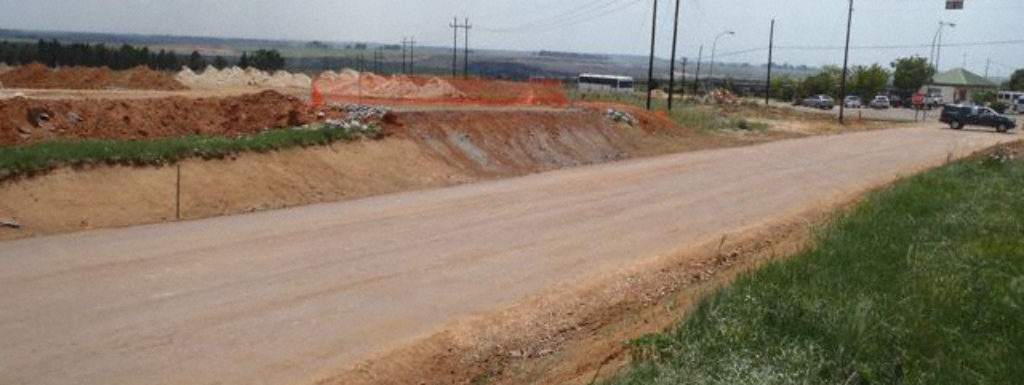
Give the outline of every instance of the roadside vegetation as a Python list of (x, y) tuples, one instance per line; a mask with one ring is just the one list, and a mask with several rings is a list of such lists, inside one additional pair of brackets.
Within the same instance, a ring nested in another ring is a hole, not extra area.
[(286, 148), (328, 144), (339, 141), (349, 141), (361, 138), (378, 138), (381, 134), (379, 127), (359, 124), (338, 124), (316, 126), (308, 128), (277, 129), (233, 138), (220, 136), (193, 136), (181, 138), (156, 140), (109, 140), (53, 141), (14, 147), (0, 147), (0, 180), (44, 172), (60, 166), (77, 166), (94, 164), (147, 165), (162, 165), (188, 158), (220, 158), (244, 152), (267, 152)]
[(1003, 148), (989, 155), (956, 163), (899, 183), (889, 189), (871, 194), (858, 208), (842, 216), (821, 231), (817, 246), (799, 255), (748, 274), (703, 301), (674, 330), (633, 341), (634, 364), (607, 384), (1003, 384), (1018, 383), (1024, 376), (1024, 215), (1024, 162), (1014, 159), (1013, 152)]
[[(764, 130), (768, 128), (767, 124), (750, 120), (745, 117), (714, 105), (697, 104), (691, 99), (681, 99), (677, 100), (672, 111), (666, 111), (666, 115), (682, 127), (712, 131), (727, 130)], [(568, 90), (568, 95), (574, 100), (593, 102), (619, 103), (642, 108), (646, 108), (646, 98), (636, 93), (589, 93), (584, 95), (574, 90)], [(656, 110), (666, 110), (667, 104), (666, 100), (657, 99), (652, 102), (652, 107)]]

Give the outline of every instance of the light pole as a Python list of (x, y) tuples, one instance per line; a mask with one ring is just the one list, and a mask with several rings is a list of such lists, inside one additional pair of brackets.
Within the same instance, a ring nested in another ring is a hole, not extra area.
[(957, 24), (940, 21), (939, 26), (933, 38), (932, 47), (932, 59), (931, 61), (936, 71), (939, 71), (939, 64), (941, 52), (941, 45), (942, 31), (944, 27), (955, 28)]
[(714, 83), (713, 77), (713, 73), (715, 61), (715, 57), (717, 45), (718, 40), (722, 37), (728, 35), (730, 36), (735, 35), (735, 31), (724, 31), (715, 38), (713, 43), (711, 61), (709, 71), (708, 79)]

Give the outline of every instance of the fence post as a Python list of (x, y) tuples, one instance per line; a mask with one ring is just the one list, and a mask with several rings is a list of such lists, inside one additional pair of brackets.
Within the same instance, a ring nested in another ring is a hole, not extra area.
[(175, 220), (177, 221), (181, 219), (180, 212), (180, 206), (181, 184), (181, 167), (180, 163), (176, 165), (176, 181), (175, 204)]

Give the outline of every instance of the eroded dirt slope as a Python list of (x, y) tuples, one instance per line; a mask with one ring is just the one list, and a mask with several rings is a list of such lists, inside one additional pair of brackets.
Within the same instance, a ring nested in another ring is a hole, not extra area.
[[(665, 121), (638, 112), (639, 122), (633, 125), (614, 123), (600, 111), (491, 111), (466, 111), (398, 112), (385, 129), (386, 138), (257, 154), (240, 154), (230, 159), (181, 161), (181, 218), (194, 219), (437, 187), (528, 174), (555, 169), (704, 148), (715, 148), (755, 143), (776, 139), (768, 134), (724, 134), (682, 129), (668, 125)], [(0, 182), (0, 217), (12, 217), (24, 224), (21, 229), (0, 229), (0, 239), (174, 220), (177, 165), (166, 167), (119, 167), (63, 168), (42, 176)], [(176, 130), (151, 130), (148, 135), (172, 135)], [(274, 110), (259, 114), (276, 122)], [(100, 132), (121, 136), (121, 131), (105, 130)], [(250, 120), (240, 120), (230, 124), (244, 124)]]

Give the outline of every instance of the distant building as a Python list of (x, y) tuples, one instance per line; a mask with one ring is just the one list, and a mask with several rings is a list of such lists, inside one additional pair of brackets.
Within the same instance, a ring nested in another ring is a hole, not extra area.
[(973, 73), (962, 68), (956, 68), (951, 70), (935, 75), (931, 84), (926, 85), (922, 93), (929, 95), (941, 95), (943, 101), (947, 103), (960, 103), (969, 104), (973, 103), (973, 96), (977, 91), (986, 90), (996, 91), (999, 85), (979, 75)]

